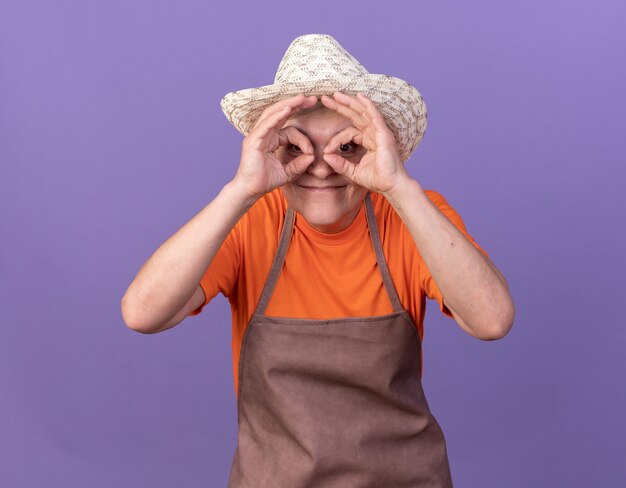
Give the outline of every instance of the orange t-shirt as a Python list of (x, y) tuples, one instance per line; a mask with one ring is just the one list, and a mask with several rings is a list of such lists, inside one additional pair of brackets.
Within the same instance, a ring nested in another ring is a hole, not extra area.
[[(385, 315), (393, 312), (376, 260), (368, 230), (364, 202), (353, 223), (345, 230), (335, 234), (324, 234), (311, 227), (300, 214), (296, 214), (293, 233), (284, 265), (264, 315), (316, 319), (373, 316)], [(232, 313), (232, 350), (235, 394), (238, 390), (238, 367), (241, 345), (246, 326), (255, 309), (275, 255), (287, 207), (282, 191), (277, 189), (258, 200), (238, 222), (227, 237), (200, 282), (206, 298), (204, 304), (188, 315), (198, 315), (207, 303), (220, 292), (229, 299)], [(421, 342), (423, 335), (423, 322), (425, 311), (425, 296), (438, 301), (442, 314), (453, 316), (444, 304), (442, 295), (422, 258), (412, 237), (399, 216), (383, 195), (371, 193), (384, 252), (392, 278), (402, 304), (412, 317)], [(424, 191), (438, 208), (484, 255), (489, 256), (467, 232), (462, 219), (440, 194), (431, 190)]]

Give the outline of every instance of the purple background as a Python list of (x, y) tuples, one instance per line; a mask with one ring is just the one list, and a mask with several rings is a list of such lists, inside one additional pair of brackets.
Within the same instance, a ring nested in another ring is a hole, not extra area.
[(1, 1), (0, 6), (0, 348), (0, 487), (225, 487), (236, 442), (236, 406), (232, 380), (230, 315), (227, 301), (219, 295), (202, 313), (159, 335), (143, 335), (126, 328), (120, 315), (120, 299), (139, 268), (157, 247), (211, 200), (237, 169), (242, 138), (223, 116), (218, 101), (229, 91), (269, 84), (288, 45), (298, 35), (322, 32), (335, 36), (370, 72), (392, 74), (413, 83), (425, 98), (430, 118), (424, 141), (406, 165), (423, 187), (440, 191), (463, 218), (471, 235), (483, 246), (508, 279), (517, 310), (514, 329), (501, 341), (484, 342), (467, 335), (430, 300), (425, 324), (424, 385), (432, 409), (446, 436), (455, 487), (626, 487), (626, 375), (624, 313), (625, 185), (626, 11), (623, 1), (478, 1), (312, 2), (307, 9), (286, 1), (252, 2), (244, 9), (241, 2), (171, 1)]

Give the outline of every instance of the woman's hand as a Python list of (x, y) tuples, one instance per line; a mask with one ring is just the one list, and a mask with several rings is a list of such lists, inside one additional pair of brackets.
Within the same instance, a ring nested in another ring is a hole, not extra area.
[[(324, 95), (320, 98), (323, 105), (338, 112), (351, 120), (355, 127), (349, 127), (340, 132), (331, 139), (324, 150), (324, 158), (335, 171), (357, 184), (375, 192), (382, 193), (390, 192), (408, 177), (397, 148), (394, 134), (387, 126), (383, 116), (372, 101), (360, 92), (355, 97), (339, 92), (335, 92), (332, 98)], [(358, 163), (352, 162), (340, 156), (336, 151), (340, 146), (353, 142), (364, 147), (367, 151)]]
[[(282, 127), (288, 119), (302, 109), (310, 108), (318, 101), (316, 96), (297, 95), (293, 97), (276, 102), (265, 109), (259, 117), (242, 143), (242, 150), (240, 164), (233, 182), (242, 187), (249, 196), (255, 199), (287, 183), (303, 173), (314, 160), (313, 148), (308, 138), (294, 127)], [(299, 147), (303, 153), (290, 160), (283, 162), (276, 157), (276, 150), (280, 147), (289, 144), (293, 144)]]

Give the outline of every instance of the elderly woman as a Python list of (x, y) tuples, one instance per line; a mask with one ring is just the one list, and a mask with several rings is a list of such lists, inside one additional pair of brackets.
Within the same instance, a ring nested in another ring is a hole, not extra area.
[(425, 102), (414, 87), (392, 76), (370, 74), (330, 35), (306, 35), (293, 41), (281, 62), (273, 85), (230, 93), (221, 102), (228, 119), (245, 135), (237, 174), (209, 204), (157, 249), (140, 270), (121, 301), (125, 324), (143, 334), (163, 331), (198, 313), (219, 292), (228, 297), (232, 308), (234, 382), (238, 408), (238, 444), (230, 474), (229, 487), (349, 487), (452, 486), (443, 432), (430, 411), (421, 384), (423, 322), (426, 296), (432, 299), (469, 334), (484, 341), (502, 338), (513, 325), (514, 307), (505, 278), (468, 233), (460, 217), (436, 191), (424, 190), (402, 165), (420, 142), (426, 126)]

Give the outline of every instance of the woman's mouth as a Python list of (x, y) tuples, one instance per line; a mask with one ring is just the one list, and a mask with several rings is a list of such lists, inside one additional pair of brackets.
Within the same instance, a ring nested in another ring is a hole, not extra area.
[(344, 189), (348, 185), (322, 185), (318, 186), (314, 185), (297, 185), (302, 189), (313, 192), (327, 192), (338, 191)]

